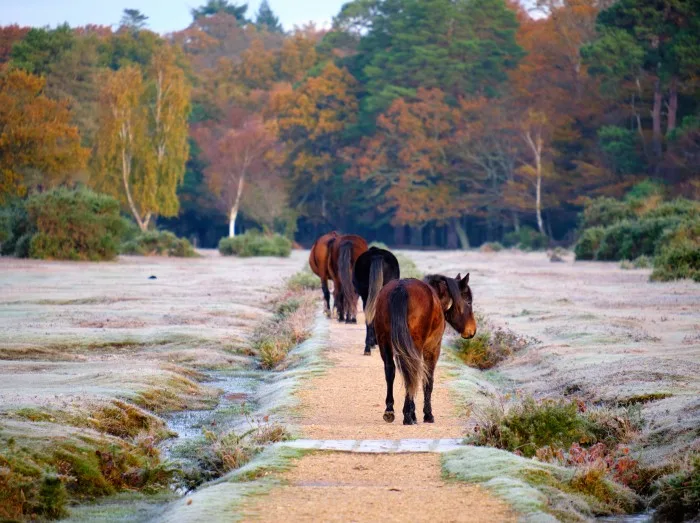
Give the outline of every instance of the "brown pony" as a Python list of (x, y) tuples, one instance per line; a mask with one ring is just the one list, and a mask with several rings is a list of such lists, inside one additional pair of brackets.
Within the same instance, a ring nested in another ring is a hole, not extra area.
[(403, 412), (405, 425), (416, 424), (415, 397), (418, 389), (423, 383), (424, 399), (424, 423), (434, 423), (431, 401), (435, 367), (441, 351), (441, 343), (446, 321), (465, 338), (472, 338), (476, 333), (476, 324), (472, 309), (472, 295), (468, 283), (470, 278), (468, 273), (463, 279), (458, 275), (455, 279), (439, 275), (428, 276), (422, 281), (415, 279), (393, 280), (383, 287), (378, 296), (374, 321), (376, 336), (384, 364), (387, 387), (386, 406), (384, 421), (394, 422), (393, 383), (397, 366), (403, 377), (406, 390)]
[(358, 257), (369, 249), (366, 240), (357, 235), (342, 235), (334, 240), (330, 246), (330, 253), (328, 266), (329, 272), (334, 284), (334, 304), (338, 311), (338, 322), (356, 323), (358, 296), (353, 284), (353, 267)]
[(336, 231), (332, 231), (321, 236), (316, 240), (311, 248), (309, 259), (309, 264), (312, 272), (321, 278), (321, 285), (325, 303), (325, 311), (329, 318), (331, 314), (330, 303), (330, 294), (328, 286), (328, 280), (330, 276), (328, 270), (328, 266), (330, 255), (330, 245), (339, 235)]

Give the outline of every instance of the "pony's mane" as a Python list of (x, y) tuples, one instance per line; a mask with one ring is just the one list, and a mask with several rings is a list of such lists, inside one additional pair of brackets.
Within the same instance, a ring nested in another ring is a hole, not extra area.
[(436, 289), (439, 287), (439, 282), (444, 282), (448, 290), (449, 295), (452, 302), (452, 306), (456, 308), (458, 313), (461, 313), (461, 294), (457, 280), (456, 279), (437, 274), (429, 275), (424, 277), (424, 282)]

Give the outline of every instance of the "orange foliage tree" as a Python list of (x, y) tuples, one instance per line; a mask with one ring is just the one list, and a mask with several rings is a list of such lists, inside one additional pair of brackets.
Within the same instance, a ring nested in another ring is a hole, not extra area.
[(377, 134), (364, 140), (359, 148), (348, 149), (347, 156), (353, 162), (348, 175), (370, 183), (374, 191), (384, 195), (380, 210), (393, 212), (393, 224), (418, 226), (430, 221), (443, 221), (461, 214), (459, 190), (450, 178), (452, 173), (448, 152), (452, 144), (455, 126), (459, 119), (458, 111), (446, 103), (444, 93), (438, 89), (421, 89), (417, 91), (415, 99), (398, 98), (377, 121)]
[(40, 173), (42, 186), (50, 186), (67, 180), (71, 175), (85, 166), (89, 151), (81, 146), (78, 128), (71, 124), (71, 114), (66, 103), (51, 100), (43, 94), (45, 79), (19, 70), (11, 70), (0, 75), (0, 202), (11, 196), (23, 195), (26, 191), (31, 173)]
[(296, 89), (288, 88), (279, 90), (272, 94), (268, 111), (271, 116), (276, 116), (276, 123), (279, 137), (284, 146), (285, 164), (291, 175), (290, 180), (296, 191), (295, 195), (297, 202), (305, 202), (308, 207), (313, 204), (319, 204), (321, 216), (325, 214), (327, 185), (338, 163), (336, 154), (342, 144), (344, 128), (355, 121), (358, 106), (355, 94), (355, 81), (346, 71), (329, 62), (318, 76), (309, 78)]

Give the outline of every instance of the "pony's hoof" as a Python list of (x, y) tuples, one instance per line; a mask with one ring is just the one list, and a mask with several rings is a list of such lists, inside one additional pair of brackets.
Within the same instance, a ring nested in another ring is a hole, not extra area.
[(391, 423), (395, 420), (395, 416), (394, 412), (390, 411), (387, 411), (383, 414), (383, 418), (385, 422)]
[(427, 416), (428, 415), (424, 416), (424, 423), (434, 423), (434, 417), (433, 415)]
[(367, 356), (371, 356), (371, 350), (369, 349), (365, 349), (363, 355)]
[(346, 321), (341, 317), (338, 318), (338, 323), (343, 323)]
[(357, 324), (357, 319), (355, 318), (351, 319), (347, 319), (346, 322), (348, 324)]
[(404, 418), (403, 424), (406, 425), (412, 425), (417, 424), (417, 421), (411, 418)]

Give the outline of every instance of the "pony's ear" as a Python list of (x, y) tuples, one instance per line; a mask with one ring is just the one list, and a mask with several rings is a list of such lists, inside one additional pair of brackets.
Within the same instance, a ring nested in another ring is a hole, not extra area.
[(469, 273), (467, 273), (465, 277), (463, 279), (459, 280), (459, 277), (457, 278), (459, 281), (459, 285), (461, 290), (465, 290), (468, 284), (469, 280)]
[(458, 274), (455, 279), (458, 281), (461, 279), (461, 273), (458, 273)]

